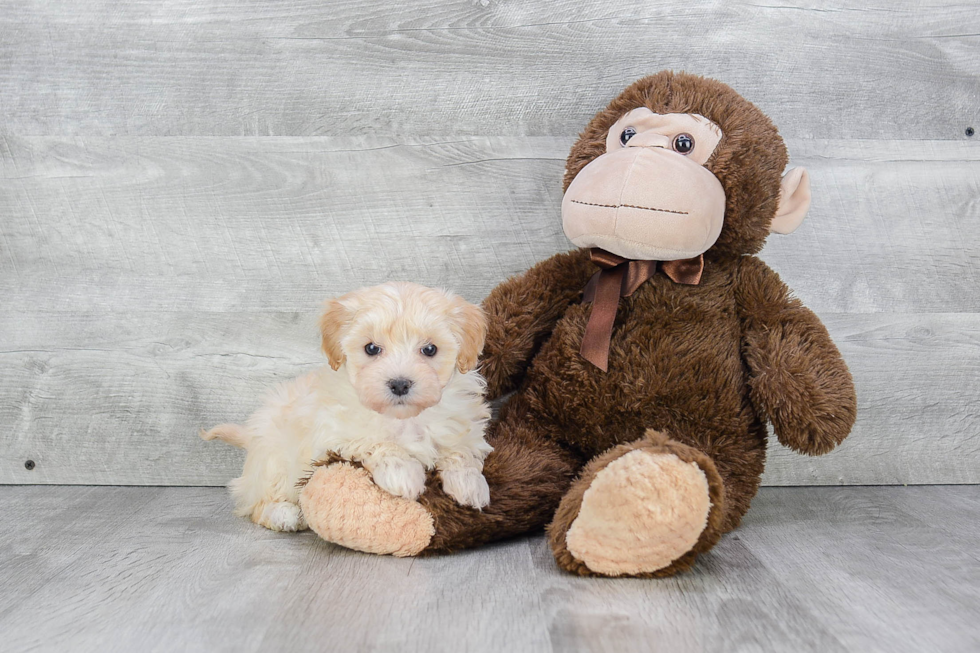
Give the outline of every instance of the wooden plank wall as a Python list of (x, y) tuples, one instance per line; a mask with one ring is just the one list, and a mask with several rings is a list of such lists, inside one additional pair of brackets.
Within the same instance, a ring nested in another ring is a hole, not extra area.
[(815, 204), (799, 232), (772, 240), (762, 255), (826, 322), (854, 371), (860, 400), (860, 421), (846, 445), (830, 456), (807, 460), (773, 445), (767, 484), (980, 483), (980, 318), (980, 136), (966, 136), (968, 126), (980, 130), (980, 10), (975, 2), (938, 1), (924, 8), (914, 0), (745, 2), (527, 0), (281, 2), (111, 1), (2, 2), (0, 13), (0, 483), (147, 484), (222, 484), (240, 471), (241, 451), (197, 440), (197, 428), (246, 416), (266, 386), (321, 363), (314, 324), (319, 301), (332, 294), (393, 277), (452, 287), (478, 302), (494, 284), (569, 245), (559, 229), (560, 179), (568, 147), (593, 113), (635, 78), (666, 68), (702, 73), (729, 83), (773, 117), (787, 139), (794, 164), (812, 172)]

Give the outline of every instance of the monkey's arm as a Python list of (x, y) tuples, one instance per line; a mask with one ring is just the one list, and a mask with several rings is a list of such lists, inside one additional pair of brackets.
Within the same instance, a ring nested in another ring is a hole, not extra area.
[(541, 343), (551, 332), (565, 311), (572, 303), (581, 299), (583, 288), (597, 268), (591, 264), (587, 250), (576, 250), (571, 252), (558, 254), (539, 263), (523, 274), (511, 278), (494, 288), (483, 303), (488, 322), (488, 332), (481, 360), (480, 370), (487, 381), (487, 398), (493, 400), (516, 388), (531, 359)]
[(848, 435), (856, 418), (856, 398), (851, 375), (826, 329), (817, 316), (790, 294), (790, 290), (771, 269), (756, 257), (742, 257), (736, 275), (735, 291), (743, 330), (742, 352), (750, 370), (751, 398), (758, 412), (770, 419), (780, 443), (803, 454), (818, 455), (829, 452)]

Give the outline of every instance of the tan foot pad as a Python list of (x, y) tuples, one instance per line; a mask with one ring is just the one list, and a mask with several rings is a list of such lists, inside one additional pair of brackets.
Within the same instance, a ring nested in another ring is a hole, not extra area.
[(674, 455), (634, 450), (617, 459), (600, 471), (584, 494), (579, 513), (566, 534), (566, 545), (569, 552), (594, 572), (611, 576), (652, 572), (665, 567), (692, 548), (705, 528), (710, 508), (709, 489), (706, 476), (695, 463), (685, 463)]
[(301, 493), (299, 502), (310, 528), (325, 540), (356, 550), (384, 555), (389, 554), (401, 557), (415, 555), (427, 547), (435, 533), (432, 515), (417, 502), (390, 495), (376, 486), (365, 469), (344, 462), (318, 468)]

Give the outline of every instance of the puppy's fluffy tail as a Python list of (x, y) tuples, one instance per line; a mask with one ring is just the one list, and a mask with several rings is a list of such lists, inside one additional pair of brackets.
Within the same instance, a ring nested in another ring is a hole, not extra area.
[(215, 439), (219, 439), (227, 443), (240, 448), (247, 449), (250, 443), (251, 439), (248, 433), (242, 426), (228, 423), (219, 425), (208, 431), (201, 429), (199, 434), (202, 439), (208, 441)]

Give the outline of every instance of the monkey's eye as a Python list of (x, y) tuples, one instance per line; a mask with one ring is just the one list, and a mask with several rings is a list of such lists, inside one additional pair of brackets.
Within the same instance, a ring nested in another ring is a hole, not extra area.
[(365, 345), (364, 349), (365, 353), (369, 356), (376, 356), (381, 353), (382, 350), (381, 347), (372, 342)]
[(672, 147), (677, 152), (686, 155), (692, 152), (695, 146), (694, 138), (690, 134), (684, 133), (676, 136), (673, 140)]
[(422, 348), (421, 351), (422, 354), (428, 357), (433, 357), (438, 352), (436, 345), (430, 343)]
[(621, 143), (625, 146), (630, 139), (637, 133), (635, 128), (631, 127), (626, 127), (623, 131), (620, 136)]

